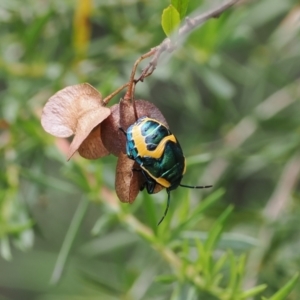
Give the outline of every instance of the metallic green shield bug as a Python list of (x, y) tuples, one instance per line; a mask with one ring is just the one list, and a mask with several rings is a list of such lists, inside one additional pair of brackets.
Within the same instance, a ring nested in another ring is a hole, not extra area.
[(141, 188), (141, 190), (145, 188), (149, 194), (152, 194), (157, 183), (158, 184), (165, 187), (168, 195), (167, 206), (163, 216), (159, 222), (158, 225), (162, 222), (168, 211), (170, 200), (170, 191), (175, 189), (179, 186), (190, 188), (208, 188), (212, 186), (190, 186), (181, 184), (182, 178), (185, 172), (186, 166), (185, 158), (180, 145), (178, 141), (168, 128), (158, 121), (144, 116), (140, 118), (125, 131), (124, 132), (126, 136), (126, 152), (128, 157), (136, 162), (140, 167), (142, 172), (146, 179), (145, 183)]

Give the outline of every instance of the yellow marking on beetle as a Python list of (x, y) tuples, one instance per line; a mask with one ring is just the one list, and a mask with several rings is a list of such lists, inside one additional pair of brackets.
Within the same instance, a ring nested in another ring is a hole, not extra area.
[(186, 160), (184, 156), (184, 169), (182, 173), (182, 175), (184, 175), (186, 171)]
[(135, 144), (136, 147), (140, 156), (143, 157), (148, 156), (152, 158), (159, 159), (163, 154), (165, 148), (165, 144), (169, 141), (173, 141), (175, 143), (177, 142), (173, 134), (162, 139), (155, 150), (148, 150), (147, 147), (146, 143), (144, 141), (136, 140), (135, 138), (135, 141), (138, 141)]
[[(143, 136), (141, 133), (140, 126), (134, 126), (132, 130), (132, 137), (135, 142), (135, 146), (137, 149), (138, 153), (141, 157), (148, 156), (153, 158), (158, 159), (162, 156), (163, 153), (165, 148), (165, 144), (169, 141), (171, 141), (175, 143), (177, 143), (177, 141), (174, 135), (172, 134), (169, 135), (163, 138), (159, 143), (155, 150), (148, 150), (145, 141), (146, 136)], [(151, 120), (157, 123), (157, 121), (149, 118), (147, 118), (140, 124), (142, 124), (150, 120)], [(157, 130), (160, 126), (164, 126), (159, 123), (158, 122), (158, 126), (154, 129)]]
[(157, 178), (153, 176), (150, 172), (141, 165), (141, 168), (152, 178), (159, 184), (164, 187), (167, 188), (171, 186), (171, 183), (167, 180), (161, 177)]

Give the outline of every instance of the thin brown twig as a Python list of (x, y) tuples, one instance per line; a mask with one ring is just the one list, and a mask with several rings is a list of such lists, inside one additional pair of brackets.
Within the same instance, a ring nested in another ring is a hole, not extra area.
[(105, 105), (116, 95), (122, 90), (128, 86), (129, 84), (129, 82), (125, 84), (120, 87), (112, 93), (105, 98), (103, 99), (102, 103)]
[(132, 100), (132, 96), (134, 92), (135, 83), (136, 83), (134, 79), (137, 68), (140, 62), (146, 58), (147, 58), (153, 55), (155, 50), (156, 49), (151, 49), (151, 50), (139, 57), (134, 64), (131, 74), (130, 79), (128, 84), (128, 88), (126, 93), (124, 97), (124, 100)]
[(140, 81), (143, 82), (144, 79), (152, 74), (156, 68), (160, 55), (169, 48), (170, 50), (171, 46), (167, 44), (170, 43), (170, 39), (167, 38), (158, 46), (154, 48), (153, 47), (154, 52), (154, 56), (153, 57), (146, 68), (143, 70), (139, 78), (135, 80), (135, 84), (136, 83)]

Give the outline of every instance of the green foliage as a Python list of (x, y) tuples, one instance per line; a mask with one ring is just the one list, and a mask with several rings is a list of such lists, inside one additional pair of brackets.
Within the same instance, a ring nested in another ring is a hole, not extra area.
[(189, 2), (189, 0), (172, 0), (171, 2), (172, 6), (174, 6), (179, 13), (180, 14), (180, 18), (181, 20), (185, 17), (187, 10)]
[[(164, 191), (154, 195), (142, 192), (132, 205), (120, 203), (114, 192), (116, 158), (111, 156), (101, 160), (89, 161), (77, 156), (66, 162), (67, 142), (47, 135), (40, 125), (41, 109), (49, 97), (65, 86), (85, 82), (93, 84), (105, 96), (127, 82), (134, 62), (139, 56), (160, 43), (165, 37), (160, 28), (160, 15), (169, 2), (161, 1), (63, 1), (5, 0), (1, 2), (0, 83), (0, 253), (0, 299), (68, 300), (91, 299), (183, 299), (228, 300), (245, 299), (298, 300), (300, 296), (298, 276), (300, 259), (299, 249), (300, 239), (299, 223), (300, 213), (299, 179), (300, 161), (299, 77), (300, 59), (299, 24), (299, 3), (295, 0), (274, 0), (246, 1), (192, 32), (177, 50), (164, 55), (153, 74), (137, 85), (136, 96), (154, 102), (162, 111), (179, 140), (187, 159), (187, 169), (183, 184), (214, 184), (214, 189), (205, 191), (178, 189), (172, 193), (172, 200), (168, 216), (160, 226), (155, 226), (165, 207), (167, 196)], [(187, 1), (171, 1), (171, 19), (165, 19), (168, 36), (185, 16)], [(188, 12), (199, 14), (212, 9), (212, 1), (189, 1)], [(119, 94), (112, 103), (116, 103), (123, 94)], [(147, 62), (141, 64), (139, 71), (146, 66)], [(217, 5), (224, 1), (213, 1)]]
[(271, 297), (267, 299), (268, 298), (263, 297), (264, 300), (281, 300), (286, 299), (286, 298), (291, 292), (293, 290), (297, 283), (299, 278), (299, 274), (297, 274), (287, 283), (277, 292)]
[(180, 22), (180, 15), (178, 11), (173, 5), (170, 5), (165, 9), (163, 11), (161, 24), (164, 31), (167, 36), (170, 37), (174, 32), (175, 34), (175, 30), (178, 29)]

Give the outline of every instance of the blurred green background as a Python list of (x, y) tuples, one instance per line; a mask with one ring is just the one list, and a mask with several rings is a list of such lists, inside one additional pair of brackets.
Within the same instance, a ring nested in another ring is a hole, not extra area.
[[(217, 254), (230, 248), (234, 255), (248, 254), (242, 285), (246, 289), (256, 284), (267, 284), (266, 296), (274, 294), (300, 269), (300, 188), (299, 183), (300, 161), (300, 6), (298, 0), (275, 0), (243, 1), (218, 18), (211, 20), (188, 36), (181, 47), (171, 54), (164, 55), (153, 75), (137, 86), (135, 97), (153, 102), (160, 108), (180, 142), (189, 163), (183, 183), (194, 185), (214, 184), (213, 189), (188, 191), (181, 188), (173, 192), (170, 211), (161, 228), (157, 229), (155, 223), (163, 213), (167, 196), (165, 192), (150, 196), (146, 192), (140, 193), (134, 204), (129, 206), (115, 201), (114, 186), (116, 158), (112, 156), (90, 162), (78, 156), (67, 162), (63, 153), (64, 142), (45, 133), (40, 124), (41, 111), (48, 98), (60, 89), (73, 84), (88, 82), (94, 86), (105, 96), (127, 82), (135, 59), (165, 39), (160, 23), (161, 12), (170, 2), (159, 0), (63, 1), (57, 0), (0, 0), (0, 240), (0, 299), (36, 300), (68, 299), (200, 299), (200, 295), (190, 283), (180, 280), (167, 284), (157, 280), (157, 276), (172, 273), (174, 267), (150, 239), (143, 237), (143, 230), (152, 230), (163, 240), (169, 240), (164, 245), (166, 251), (171, 250), (181, 258), (181, 242), (188, 246), (189, 237), (200, 237), (204, 240), (216, 219), (230, 203), (236, 207), (228, 220), (216, 250)], [(180, 220), (187, 219), (194, 208), (205, 198), (215, 194), (220, 187), (225, 191), (213, 205), (204, 211), (198, 221), (181, 230), (174, 231)], [(221, 1), (199, 1), (189, 3), (188, 13), (202, 13), (218, 5)], [(300, 299), (299, 283), (287, 299)], [(186, 252), (192, 260), (195, 255), (195, 248), (191, 246)], [(122, 93), (109, 103), (118, 103)], [(204, 294), (201, 299), (216, 299)], [(141, 64), (139, 71), (147, 65), (147, 61)]]

